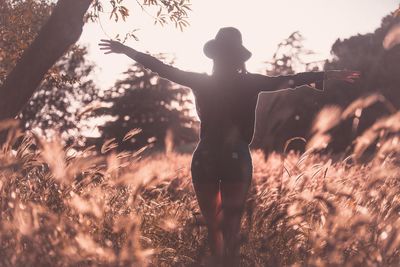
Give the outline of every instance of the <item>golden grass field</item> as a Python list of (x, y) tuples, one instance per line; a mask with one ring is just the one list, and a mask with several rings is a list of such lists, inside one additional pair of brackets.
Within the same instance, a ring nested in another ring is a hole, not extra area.
[[(116, 145), (107, 141), (102, 150), (107, 154), (96, 155), (91, 148), (81, 151), (62, 147), (58, 141), (45, 142), (30, 134), (26, 134), (21, 145), (15, 151), (6, 145), (0, 153), (0, 266), (207, 266), (207, 254), (206, 228), (196, 221), (198, 210), (190, 178), (190, 154), (162, 153), (141, 159), (140, 152), (112, 152)], [(400, 266), (400, 166), (397, 158), (374, 159), (367, 164), (358, 164), (348, 159), (333, 162), (331, 158), (307, 154), (271, 155), (266, 161), (260, 151), (253, 151), (254, 177), (242, 223), (242, 266)], [(10, 136), (10, 141), (20, 134), (15, 130)]]

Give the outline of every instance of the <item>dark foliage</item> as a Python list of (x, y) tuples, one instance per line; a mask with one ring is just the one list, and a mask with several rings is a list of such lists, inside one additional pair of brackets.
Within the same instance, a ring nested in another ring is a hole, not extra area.
[[(285, 143), (289, 139), (297, 137), (305, 137), (315, 112), (320, 106), (317, 102), (322, 93), (305, 86), (292, 91), (284, 91), (273, 93), (264, 93), (260, 94), (256, 113), (257, 119), (255, 129), (255, 135), (252, 144), (253, 147), (263, 149), (266, 154), (272, 151), (283, 151)], [(304, 56), (313, 53), (305, 48), (302, 43), (303, 37), (299, 32), (295, 32), (279, 44), (277, 49), (271, 61), (267, 62), (267, 69), (266, 74), (271, 76), (282, 75), (290, 75), (296, 73), (299, 67), (305, 67), (305, 70), (310, 71), (318, 70), (323, 64), (323, 62), (315, 62), (307, 64), (302, 60)], [(306, 144), (301, 141), (295, 145), (294, 149), (302, 150)]]
[[(189, 89), (180, 87), (175, 87), (167, 80), (158, 77), (156, 73), (152, 73), (136, 63), (129, 70), (125, 72), (126, 78), (117, 82), (113, 88), (105, 93), (101, 98), (102, 103), (109, 104), (113, 106), (99, 108), (94, 111), (95, 115), (108, 117), (106, 124), (99, 126), (102, 136), (89, 141), (101, 145), (105, 140), (114, 138), (119, 144), (119, 149), (135, 149), (143, 146), (149, 143), (153, 143), (157, 146), (162, 147), (165, 145), (165, 141), (168, 131), (173, 135), (168, 134), (169, 141), (179, 145), (186, 143), (194, 142), (197, 138), (196, 130), (198, 126), (190, 112), (191, 101), (188, 96)], [(141, 132), (128, 140), (124, 141), (124, 137), (131, 129), (140, 128)]]
[[(330, 81), (325, 83), (325, 91), (321, 93), (309, 88), (300, 88), (294, 92), (290, 91), (272, 94), (266, 94), (260, 97), (257, 114), (258, 120), (253, 146), (261, 148), (267, 153), (273, 150), (282, 151), (286, 141), (294, 137), (310, 138), (314, 134), (310, 131), (313, 120), (321, 108), (327, 105), (334, 105), (343, 109), (352, 104), (352, 113), (331, 129), (332, 139), (337, 141), (329, 144), (328, 151), (341, 152), (349, 148), (356, 137), (360, 135), (381, 117), (394, 113), (400, 106), (400, 55), (400, 46), (397, 45), (386, 51), (382, 44), (385, 37), (391, 28), (400, 23), (400, 17), (387, 16), (382, 21), (381, 27), (373, 33), (354, 36), (348, 39), (336, 41), (332, 47), (333, 60), (326, 62), (324, 68), (328, 70), (340, 69), (359, 70), (362, 74), (361, 79), (354, 84)], [(267, 74), (273, 75), (293, 73), (293, 63), (297, 60), (296, 56), (302, 53), (300, 39), (293, 39), (293, 35), (279, 46), (288, 46), (293, 48), (285, 50), (287, 54), (280, 56), (276, 53)], [(367, 96), (377, 92), (383, 97), (377, 97), (375, 103), (368, 103), (361, 101), (352, 103), (358, 98)], [(304, 144), (298, 144), (291, 148), (304, 151)], [(309, 70), (313, 70), (316, 66), (305, 66)]]
[(84, 116), (81, 116), (81, 110), (97, 98), (99, 89), (95, 85), (90, 75), (93, 69), (93, 65), (87, 63), (85, 60), (86, 49), (76, 47), (59, 61), (54, 68), (58, 76), (50, 77), (43, 82), (20, 114), (21, 124), (24, 128), (34, 129), (43, 135), (47, 136), (51, 135), (54, 131), (58, 132), (61, 137), (69, 142), (82, 141), (81, 131), (85, 126)]

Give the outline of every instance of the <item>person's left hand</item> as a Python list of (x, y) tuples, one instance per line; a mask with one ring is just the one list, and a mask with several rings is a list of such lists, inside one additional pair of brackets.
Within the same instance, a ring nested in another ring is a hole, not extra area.
[(101, 41), (98, 45), (100, 46), (100, 50), (105, 50), (104, 54), (117, 53), (124, 53), (126, 50), (126, 46), (121, 43), (117, 41), (111, 40), (102, 39), (99, 41)]
[(330, 71), (326, 71), (326, 78), (329, 80), (340, 80), (352, 83), (354, 83), (356, 79), (360, 78), (361, 73), (358, 71), (339, 70), (328, 70)]

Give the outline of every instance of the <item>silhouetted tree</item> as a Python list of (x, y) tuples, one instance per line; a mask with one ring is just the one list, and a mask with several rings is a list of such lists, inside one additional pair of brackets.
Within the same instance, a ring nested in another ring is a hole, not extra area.
[(58, 136), (69, 142), (80, 141), (83, 143), (84, 139), (81, 132), (88, 128), (85, 114), (81, 114), (84, 108), (96, 100), (99, 93), (99, 89), (95, 85), (90, 75), (94, 66), (85, 62), (86, 49), (76, 47), (73, 52), (59, 60), (53, 68), (57, 75), (44, 80), (20, 114), (21, 126), (28, 129), (34, 129), (42, 135), (49, 137), (56, 132)]
[[(333, 60), (324, 65), (326, 69), (349, 69), (360, 70), (362, 74), (360, 81), (353, 85), (342, 83), (331, 83), (324, 94), (322, 101), (324, 105), (334, 104), (344, 108), (352, 103), (349, 114), (329, 131), (333, 137), (328, 149), (336, 152), (342, 151), (351, 145), (354, 139), (360, 135), (382, 116), (386, 116), (393, 113), (400, 108), (400, 44), (395, 45), (388, 50), (383, 47), (383, 43), (386, 36), (393, 27), (400, 27), (400, 17), (395, 17), (391, 15), (386, 17), (382, 21), (381, 26), (372, 33), (361, 35), (357, 35), (344, 40), (337, 40), (332, 47)], [(378, 94), (382, 97), (366, 97), (372, 94)], [(364, 97), (366, 101), (354, 101), (360, 97)]]
[(327, 69), (354, 69), (362, 71), (362, 76), (359, 83), (355, 86), (344, 84), (332, 84), (328, 92), (329, 96), (325, 102), (330, 102), (341, 103), (345, 105), (349, 103), (361, 94), (369, 93), (379, 91), (393, 102), (396, 106), (400, 106), (399, 90), (400, 80), (400, 66), (399, 62), (400, 56), (400, 45), (395, 46), (388, 50), (384, 49), (383, 42), (386, 35), (393, 26), (400, 23), (400, 17), (387, 16), (383, 18), (381, 26), (372, 33), (361, 35), (357, 35), (344, 40), (338, 40), (333, 44), (331, 52), (335, 58), (324, 66)]
[[(287, 140), (296, 137), (306, 137), (315, 111), (319, 109), (317, 98), (320, 97), (320, 93), (307, 86), (294, 90), (271, 93), (261, 93), (259, 97), (256, 113), (257, 118), (255, 128), (255, 135), (252, 144), (253, 147), (263, 149), (266, 154), (272, 151), (282, 151)], [(266, 74), (271, 76), (280, 75), (291, 75), (301, 70), (306, 71), (313, 70), (317, 70), (321, 62), (305, 63), (303, 57), (313, 53), (309, 50), (305, 49), (302, 43), (303, 39), (302, 35), (298, 32), (294, 32), (286, 39), (280, 43), (271, 61), (267, 62), (267, 69)], [(299, 142), (292, 148), (300, 150), (304, 149), (304, 142)]]
[[(64, 139), (75, 140), (79, 135), (77, 129), (84, 128), (80, 119), (77, 115), (82, 105), (87, 104), (97, 96), (97, 90), (89, 76), (93, 67), (85, 62), (86, 49), (77, 46), (73, 46), (68, 53), (61, 58), (47, 73), (43, 81), (35, 92), (33, 96), (21, 112), (18, 118), (22, 121), (21, 126), (24, 128), (32, 129), (44, 135), (48, 135), (52, 132), (60, 132)], [(16, 64), (18, 59), (26, 48), (33, 40), (43, 24), (49, 16), (54, 6), (51, 2), (45, 1), (25, 1), (18, 0), (11, 3), (10, 1), (0, 2), (0, 12), (2, 15), (0, 22), (0, 31), (4, 37), (0, 41), (1, 46), (0, 53), (1, 60), (0, 65), (0, 85), (4, 82), (7, 75)]]
[[(358, 70), (362, 72), (362, 78), (354, 84), (337, 81), (330, 81), (325, 83), (325, 90), (322, 94), (309, 88), (301, 88), (294, 91), (289, 91), (270, 94), (266, 93), (260, 95), (257, 113), (256, 133), (252, 146), (263, 148), (267, 153), (273, 150), (281, 151), (286, 141), (294, 137), (302, 137), (309, 140), (313, 134), (310, 130), (313, 121), (321, 108), (327, 105), (335, 105), (343, 109), (349, 106), (345, 111), (352, 110), (353, 113), (345, 116), (329, 130), (333, 137), (328, 149), (329, 151), (340, 152), (348, 148), (356, 137), (360, 135), (380, 117), (391, 114), (400, 107), (400, 63), (400, 45), (392, 45), (387, 51), (383, 46), (383, 42), (389, 31), (395, 27), (400, 27), (400, 17), (388, 16), (382, 20), (381, 26), (373, 33), (354, 36), (344, 40), (338, 40), (333, 44), (331, 53), (335, 57), (324, 64), (324, 69), (343, 69)], [(301, 65), (301, 56), (309, 52), (301, 46), (301, 35), (295, 33), (279, 45), (278, 49), (268, 67), (266, 73), (270, 75), (280, 75), (291, 74), (295, 72), (295, 67)], [(304, 65), (304, 70), (318, 70), (318, 64)], [(299, 150), (304, 150), (303, 144), (291, 148)], [(381, 96), (367, 98), (372, 93), (379, 93)], [(365, 101), (354, 101), (363, 96)], [(371, 99), (375, 100), (369, 103)], [(283, 55), (280, 51), (284, 51)]]
[[(34, 40), (24, 52), (13, 69), (8, 74), (0, 90), (0, 120), (15, 117), (33, 94), (47, 72), (52, 66), (78, 39), (81, 33), (83, 24), (83, 17), (92, 2), (91, 0), (59, 0), (52, 12), (52, 14), (43, 26)], [(14, 1), (6, 2), (12, 7)]]
[(41, 28), (50, 15), (54, 5), (46, 1), (11, 1), (8, 0), (4, 1), (0, 1), (0, 34), (3, 38), (0, 38), (0, 86), (5, 80), (7, 75), (14, 67), (24, 51), (34, 39)]
[[(86, 0), (59, 0), (52, 11), (52, 13), (43, 25), (33, 41), (24, 51), (14, 68), (10, 71), (2, 84), (0, 88), (0, 120), (14, 118), (29, 100), (41, 82), (48, 71), (55, 63), (78, 39), (81, 33), (84, 22), (84, 18), (90, 6), (93, 4), (93, 12), (87, 14), (86, 18), (96, 18), (96, 15), (103, 10), (102, 4), (98, 1)], [(148, 1), (144, 0), (143, 4), (151, 5), (161, 7), (156, 17), (156, 22), (161, 24), (166, 23), (168, 19), (181, 29), (188, 24), (185, 19), (189, 10), (188, 1), (185, 0), (177, 2), (173, 1)], [(14, 6), (31, 2), (46, 3), (46, 0), (7, 0), (1, 2), (1, 12), (11, 12)], [(125, 19), (128, 14), (128, 9), (121, 4), (122, 1), (113, 1), (109, 1), (112, 7), (111, 16), (118, 20), (119, 16)], [(33, 8), (32, 14), (36, 11)], [(12, 27), (12, 23), (8, 26)]]
[[(141, 147), (149, 143), (154, 143), (158, 146), (165, 146), (164, 141), (169, 130), (172, 134), (172, 141), (176, 144), (188, 143), (193, 142), (197, 139), (196, 131), (197, 125), (191, 112), (192, 103), (188, 96), (189, 89), (175, 86), (167, 80), (160, 78), (155, 74), (139, 65), (135, 64), (129, 70), (125, 72), (126, 78), (117, 82), (111, 90), (105, 92), (101, 100), (105, 103), (112, 104), (112, 107), (100, 108), (93, 112), (98, 116), (104, 116), (109, 119), (103, 126), (99, 126), (101, 137), (91, 141), (100, 145), (107, 139), (115, 138), (117, 143), (119, 143), (119, 149), (133, 149)], [(142, 131), (127, 141), (123, 141), (124, 136), (131, 130), (139, 127)]]

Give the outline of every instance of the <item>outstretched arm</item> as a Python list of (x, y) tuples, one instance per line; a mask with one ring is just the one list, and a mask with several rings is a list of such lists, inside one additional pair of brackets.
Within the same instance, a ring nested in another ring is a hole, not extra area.
[(146, 68), (154, 72), (158, 73), (158, 75), (173, 82), (186, 86), (190, 87), (197, 86), (195, 85), (202, 80), (202, 74), (191, 72), (183, 71), (179, 69), (172, 66), (166, 64), (156, 58), (144, 53), (142, 53), (117, 41), (110, 40), (106, 40), (102, 39), (100, 43), (99, 42), (100, 49), (105, 51), (105, 54), (115, 53), (124, 54), (136, 61), (142, 65)]
[[(310, 72), (305, 72), (292, 75), (278, 76), (273, 76), (257, 75), (255, 79), (256, 87), (260, 92), (265, 91), (276, 91), (284, 89), (294, 89), (301, 86), (306, 85), (313, 87), (320, 90), (323, 90), (323, 82), (326, 80), (340, 80), (349, 82), (353, 82), (360, 77), (360, 73), (356, 71), (342, 71), (330, 70), (332, 71)], [(316, 86), (312, 86), (313, 83)]]

